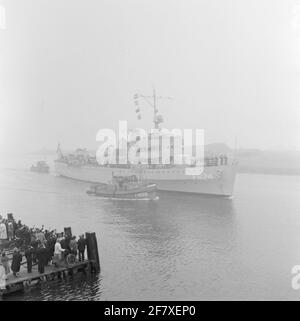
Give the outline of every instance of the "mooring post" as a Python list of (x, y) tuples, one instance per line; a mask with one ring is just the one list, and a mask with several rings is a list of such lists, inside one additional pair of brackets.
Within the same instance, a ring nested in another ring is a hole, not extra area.
[(70, 237), (72, 237), (72, 231), (71, 227), (66, 227), (65, 226), (64, 231), (65, 236)]
[(98, 250), (97, 240), (96, 235), (95, 233), (87, 232), (86, 231), (86, 236), (87, 252), (88, 258), (89, 260), (93, 260), (95, 263), (95, 268), (96, 272), (100, 272), (100, 262)]

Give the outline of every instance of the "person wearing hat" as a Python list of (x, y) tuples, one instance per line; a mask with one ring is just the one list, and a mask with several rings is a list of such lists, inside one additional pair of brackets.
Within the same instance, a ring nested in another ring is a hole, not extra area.
[(15, 248), (13, 252), (13, 256), (12, 260), (11, 269), (13, 272), (13, 274), (16, 278), (17, 276), (17, 274), (20, 270), (20, 268), (22, 260), (22, 256), (18, 248)]

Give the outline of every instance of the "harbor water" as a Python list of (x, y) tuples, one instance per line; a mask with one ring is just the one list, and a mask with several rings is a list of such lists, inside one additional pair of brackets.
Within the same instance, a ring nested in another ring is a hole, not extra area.
[(27, 293), (11, 297), (5, 300), (95, 300), (178, 300), (300, 300), (300, 290), (294, 290), (292, 286), (292, 267), (300, 264), (300, 183), (299, 176), (241, 174), (237, 175), (233, 199), (175, 193), (159, 193), (160, 200), (155, 202), (106, 200), (86, 195), (87, 184), (55, 176), (53, 171), (49, 174), (39, 174), (28, 171), (30, 165), (41, 157), (37, 156), (2, 157), (0, 167), (0, 214), (14, 213), (15, 218), (30, 226), (42, 226), (62, 232), (64, 227), (72, 226), (73, 234), (78, 235), (86, 231), (92, 231), (97, 233), (101, 265), (101, 274), (90, 277), (78, 276), (73, 280), (56, 282), (33, 289)]

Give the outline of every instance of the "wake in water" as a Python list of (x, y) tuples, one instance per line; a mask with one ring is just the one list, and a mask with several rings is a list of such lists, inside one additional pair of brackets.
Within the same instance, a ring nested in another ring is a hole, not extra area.
[(39, 193), (48, 194), (56, 194), (58, 195), (63, 194), (55, 191), (46, 191), (36, 190), (24, 188), (19, 188), (3, 186), (0, 186), (1, 189), (8, 190), (22, 191), (29, 192)]

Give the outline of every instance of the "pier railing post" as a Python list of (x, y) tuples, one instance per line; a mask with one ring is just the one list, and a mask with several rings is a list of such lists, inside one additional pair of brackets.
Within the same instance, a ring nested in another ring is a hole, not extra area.
[(95, 233), (87, 232), (86, 231), (86, 236), (87, 252), (88, 258), (89, 260), (93, 260), (95, 262), (95, 266), (96, 272), (100, 272), (100, 262), (98, 250), (97, 240), (96, 235)]

